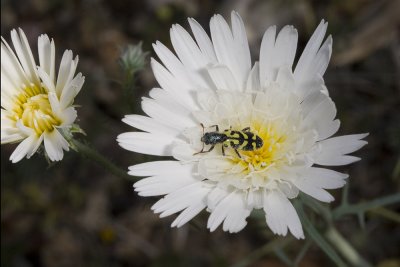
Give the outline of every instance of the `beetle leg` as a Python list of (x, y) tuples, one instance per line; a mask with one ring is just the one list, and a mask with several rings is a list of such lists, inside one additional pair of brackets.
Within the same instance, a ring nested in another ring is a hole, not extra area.
[(225, 156), (225, 152), (223, 144), (221, 147), (223, 156)]
[(201, 153), (205, 153), (204, 150), (204, 143), (202, 148), (201, 151), (195, 153), (192, 155), (196, 155)]
[(239, 158), (241, 158), (241, 156), (237, 149), (234, 149)]
[(209, 149), (206, 151), (204, 151), (204, 143), (203, 146), (202, 150), (193, 154), (194, 155), (200, 154), (203, 153), (207, 153), (213, 150), (215, 146), (216, 145), (211, 146), (210, 149)]
[(211, 126), (210, 125), (210, 129), (212, 127), (215, 127), (216, 131), (219, 132), (219, 129), (218, 125), (213, 125)]
[(204, 135), (204, 130), (205, 128), (203, 124), (204, 123), (200, 123), (200, 125), (202, 128), (202, 132), (203, 134), (201, 135)]
[(204, 153), (212, 151), (214, 149), (215, 145), (212, 145), (209, 150), (205, 151)]

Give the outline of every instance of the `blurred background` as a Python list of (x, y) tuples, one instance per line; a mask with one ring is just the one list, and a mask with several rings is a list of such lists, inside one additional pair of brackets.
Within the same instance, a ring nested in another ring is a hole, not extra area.
[[(186, 17), (195, 17), (208, 32), (209, 19), (217, 12), (229, 19), (231, 10), (239, 11), (245, 23), (253, 60), (258, 58), (261, 38), (268, 26), (292, 24), (299, 30), (299, 46), (297, 57), (321, 19), (329, 21), (328, 31), (334, 39), (332, 61), (325, 75), (326, 83), (338, 110), (338, 117), (343, 124), (338, 134), (347, 134), (369, 132), (368, 145), (356, 153), (363, 161), (338, 169), (350, 174), (349, 198), (352, 203), (372, 199), (400, 191), (400, 1), (346, 0), (319, 1), (303, 0), (194, 1), (174, 0), (125, 1), (87, 0), (83, 1), (41, 0), (1, 0), (1, 36), (10, 41), (10, 29), (20, 27), (25, 31), (36, 56), (37, 37), (44, 32), (55, 40), (58, 61), (65, 49), (72, 49), (80, 58), (78, 69), (86, 78), (86, 83), (75, 103), (80, 105), (78, 124), (85, 130), (92, 145), (124, 169), (133, 164), (156, 159), (150, 156), (137, 155), (120, 148), (115, 141), (116, 135), (133, 129), (121, 122), (123, 115), (131, 113), (140, 113), (140, 98), (157, 85), (148, 63), (139, 74), (129, 100), (121, 87), (123, 76), (117, 62), (121, 47), (142, 41), (144, 50), (150, 51), (148, 58), (155, 57), (150, 45), (158, 39), (170, 48), (169, 27), (176, 22), (189, 29)], [(220, 229), (210, 234), (206, 228), (207, 212), (201, 213), (194, 222), (179, 229), (169, 228), (174, 216), (160, 219), (149, 209), (157, 198), (139, 198), (132, 188), (132, 182), (108, 174), (102, 167), (82, 158), (73, 151), (68, 152), (60, 163), (49, 165), (40, 154), (12, 165), (8, 159), (16, 145), (1, 146), (1, 266), (44, 267), (95, 266), (231, 266), (274, 238), (264, 222), (250, 219), (247, 227), (238, 234), (227, 234)], [(379, 209), (366, 213), (366, 228), (362, 231), (355, 217), (347, 217), (337, 223), (337, 227), (360, 252), (363, 256), (376, 266), (385, 267), (400, 266), (400, 225)], [(299, 266), (333, 266), (332, 262), (316, 247), (312, 246)], [(265, 254), (251, 266), (285, 266), (272, 254)], [(295, 241), (286, 251), (294, 256), (304, 245), (304, 241)], [(340, 198), (341, 190), (332, 190), (334, 196)], [(390, 209), (398, 212), (400, 207), (391, 205)]]

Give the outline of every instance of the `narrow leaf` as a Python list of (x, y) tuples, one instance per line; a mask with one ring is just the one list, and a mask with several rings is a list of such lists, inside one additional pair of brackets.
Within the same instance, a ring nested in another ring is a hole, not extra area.
[(295, 201), (295, 206), (306, 232), (313, 240), (325, 253), (336, 265), (340, 267), (344, 267), (347, 266), (332, 247), (323, 237), (313, 225), (311, 221), (309, 220), (305, 214), (303, 209), (299, 201)]

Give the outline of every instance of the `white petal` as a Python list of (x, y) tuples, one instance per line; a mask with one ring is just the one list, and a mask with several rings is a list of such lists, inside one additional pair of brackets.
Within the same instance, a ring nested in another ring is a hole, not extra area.
[(181, 143), (183, 144), (178, 144), (173, 147), (172, 150), (172, 155), (176, 160), (185, 161), (183, 162), (197, 160), (195, 159), (199, 157), (195, 155), (194, 154), (199, 151), (196, 151), (194, 150), (192, 146), (186, 143)]
[(36, 142), (39, 138), (39, 137), (35, 135), (31, 135), (21, 142), (16, 148), (12, 154), (11, 153), (10, 160), (13, 162), (11, 163), (15, 163), (19, 161), (32, 151), (33, 151), (36, 146), (37, 142)]
[(61, 109), (59, 100), (55, 92), (49, 92), (48, 95), (48, 99), (50, 103), (51, 109), (52, 107), (52, 111), (57, 117), (61, 117), (62, 115), (62, 111)]
[(259, 64), (260, 63), (256, 62), (253, 67), (249, 75), (246, 87), (246, 91), (252, 92), (257, 91), (259, 91), (261, 88), (259, 72), (260, 74), (259, 65)]
[(173, 75), (178, 78), (182, 78), (187, 76), (186, 72), (185, 72), (183, 64), (178, 59), (166, 46), (161, 43), (161, 42), (157, 41), (154, 45), (153, 43), (153, 48), (156, 53), (162, 62)]
[(51, 161), (60, 161), (63, 157), (63, 150), (69, 151), (69, 147), (68, 143), (64, 138), (58, 131), (58, 130), (55, 129), (51, 132), (45, 132), (44, 135), (44, 143), (46, 152), (48, 156)]
[(148, 98), (143, 98), (142, 103), (142, 108), (145, 113), (149, 116), (160, 122), (166, 123), (171, 126), (179, 130), (182, 130), (186, 128), (192, 127), (197, 125), (193, 118), (185, 116), (181, 114), (172, 112), (169, 108), (175, 108), (170, 104), (168, 107), (160, 105), (160, 103)]
[(15, 125), (16, 125), (16, 126), (22, 134), (27, 135), (25, 136), (30, 136), (35, 134), (35, 133), (34, 129), (30, 128), (31, 127), (27, 127), (23, 124), (22, 120), (18, 120)]
[(294, 77), (291, 70), (288, 66), (283, 66), (279, 68), (277, 74), (276, 81), (280, 86), (282, 90), (286, 90), (290, 92), (294, 90), (295, 86), (295, 82)]
[(260, 77), (261, 85), (264, 85), (266, 81), (275, 81), (277, 76), (278, 70), (282, 67), (286, 67), (291, 71), (297, 45), (297, 41), (298, 37), (297, 30), (292, 26), (285, 26), (279, 33), (275, 40), (276, 31), (276, 27), (275, 26), (268, 28), (263, 37), (260, 53)]
[(62, 122), (60, 125), (60, 127), (69, 126), (75, 121), (77, 117), (77, 113), (76, 109), (72, 106), (62, 111), (61, 115), (60, 113), (60, 118)]
[[(248, 75), (251, 67), (248, 63), (246, 46), (243, 43), (248, 41), (243, 39), (244, 33), (236, 33), (236, 36), (233, 36), (228, 24), (221, 15), (214, 15), (210, 22), (210, 27), (211, 35), (215, 51), (219, 62), (227, 66), (233, 74), (239, 86), (244, 89), (246, 84)], [(237, 23), (236, 30), (242, 32), (245, 30), (240, 25), (242, 23), (239, 17), (232, 12), (232, 22)]]
[(38, 37), (38, 50), (40, 67), (42, 68), (45, 73), (47, 73), (52, 84), (54, 84), (55, 78), (55, 45), (53, 40), (50, 41), (49, 37), (44, 34)]
[(311, 95), (314, 94), (320, 94), (322, 93), (325, 97), (329, 96), (329, 93), (325, 85), (324, 80), (321, 75), (317, 74), (311, 79), (306, 81), (304, 81), (300, 82), (296, 81), (296, 93), (303, 102)]
[(245, 197), (243, 193), (239, 191), (234, 191), (218, 203), (218, 204), (212, 212), (208, 220), (207, 227), (211, 232), (215, 230), (223, 221), (223, 230), (232, 233), (238, 232), (244, 228), (247, 223), (246, 218), (250, 215), (251, 209), (248, 209), (245, 204)]
[(305, 173), (304, 176), (292, 179), (292, 183), (300, 190), (309, 195), (323, 202), (330, 202), (334, 200), (334, 197), (326, 191), (325, 190), (321, 188), (320, 184), (315, 182), (315, 179), (308, 179), (308, 175), (307, 177)]
[(84, 83), (85, 79), (85, 77), (80, 73), (78, 73), (74, 79), (67, 83), (61, 93), (60, 100), (60, 104), (62, 109), (64, 109), (73, 104), (74, 99), (76, 96), (80, 91)]
[(273, 65), (274, 50), (275, 42), (276, 30), (276, 26), (270, 26), (266, 31), (263, 36), (261, 44), (260, 53), (260, 81), (261, 85), (264, 85), (265, 81), (270, 80), (272, 80), (272, 76), (271, 71)]
[(47, 91), (56, 93), (55, 92), (55, 85), (48, 73), (43, 69), (40, 67), (38, 67), (37, 70), (39, 76), (42, 81), (43, 84)]
[[(340, 124), (338, 120), (333, 121), (336, 115), (336, 108), (334, 102), (330, 98), (326, 96), (326, 97), (319, 98), (320, 102), (314, 103), (316, 104), (309, 109), (309, 113), (305, 115), (304, 122), (305, 125), (309, 125), (313, 128), (318, 132), (318, 140), (323, 140), (333, 135), (338, 129)], [(324, 95), (321, 92), (320, 95)]]
[(349, 164), (353, 162), (358, 160), (359, 158), (351, 156), (347, 156), (345, 155), (355, 151), (367, 144), (368, 141), (360, 140), (364, 138), (369, 134), (356, 134), (354, 135), (348, 135), (331, 138), (323, 141), (318, 142), (320, 149), (313, 156), (316, 164), (331, 166), (344, 165)]
[(19, 36), (16, 30), (11, 30), (11, 37), (16, 53), (21, 64), (27, 76), (28, 80), (38, 86), (40, 86), (40, 82), (36, 72), (36, 64), (31, 50), (28, 41), (24, 32), (19, 28)]
[(207, 199), (207, 205), (208, 209), (213, 210), (214, 210), (221, 200), (227, 197), (229, 193), (226, 189), (221, 189), (221, 188), (217, 186), (208, 194)]
[(197, 182), (192, 184), (185, 186), (167, 195), (152, 206), (152, 210), (156, 213), (161, 213), (159, 217), (165, 217), (185, 209), (191, 206), (196, 205), (200, 202), (204, 202), (206, 196), (210, 189), (209, 187), (204, 186), (203, 182)]
[(326, 70), (329, 63), (332, 52), (332, 37), (330, 34), (322, 46), (319, 50), (307, 72), (310, 77), (312, 77), (316, 74), (323, 76)]
[(154, 88), (150, 90), (149, 95), (152, 98), (159, 104), (167, 109), (168, 109), (173, 113), (179, 114), (183, 117), (192, 117), (191, 112), (191, 108), (184, 104), (180, 104), (177, 100), (174, 94), (160, 88)]
[(322, 20), (308, 42), (297, 64), (294, 73), (296, 81), (300, 82), (312, 79), (315, 73), (309, 72), (309, 68), (312, 67), (313, 62), (319, 50), (327, 29), (328, 23)]
[(180, 170), (187, 170), (192, 171), (195, 165), (191, 164), (184, 164), (178, 161), (154, 161), (152, 162), (148, 162), (135, 165), (129, 167), (129, 174), (135, 176), (151, 176), (165, 174), (163, 175), (172, 174)]
[(259, 190), (249, 190), (247, 201), (247, 206), (255, 209), (259, 209), (263, 207), (263, 190), (261, 189), (257, 189)]
[(312, 167), (307, 170), (303, 175), (313, 184), (321, 188), (328, 189), (334, 189), (343, 187), (346, 182), (345, 178), (349, 178), (347, 174), (342, 174), (342, 173), (327, 169), (321, 168)]
[(206, 59), (202, 54), (199, 48), (187, 31), (183, 29), (180, 25), (177, 24), (172, 26), (170, 30), (170, 35), (172, 44), (176, 53), (182, 62), (185, 66), (191, 69), (198, 69), (203, 67), (209, 63)]
[(216, 57), (213, 45), (208, 35), (207, 34), (197, 21), (191, 18), (188, 19), (188, 20), (195, 38), (198, 45), (203, 55), (207, 58), (209, 62), (216, 62)]
[(36, 154), (36, 152), (42, 143), (43, 139), (44, 139), (44, 135), (43, 134), (38, 138), (36, 139), (34, 144), (31, 148), (31, 150), (27, 152), (27, 159), (29, 159), (35, 152)]
[(268, 225), (272, 231), (276, 234), (285, 236), (287, 233), (287, 228), (298, 239), (304, 238), (304, 234), (302, 228), (301, 223), (296, 211), (293, 206), (287, 198), (279, 191), (274, 190), (272, 191), (266, 191), (264, 194), (264, 210), (266, 214), (266, 220)]
[(248, 41), (246, 32), (244, 24), (238, 12), (232, 11), (231, 14), (232, 32), (235, 43), (234, 44), (236, 47), (238, 62), (240, 71), (243, 76), (239, 81), (241, 82), (240, 87), (244, 88), (248, 78), (247, 78), (249, 73), (251, 69), (251, 59)]
[(281, 191), (287, 198), (292, 199), (297, 197), (299, 192), (298, 188), (295, 186), (290, 182), (280, 182), (282, 183), (278, 183), (278, 187)]
[(175, 137), (180, 133), (177, 130), (152, 118), (146, 116), (138, 115), (127, 115), (121, 120), (125, 123), (131, 126), (140, 130), (155, 134), (160, 133), (173, 137)]
[(172, 174), (163, 174), (142, 179), (134, 184), (135, 190), (141, 196), (152, 196), (163, 195), (168, 194), (177, 190), (187, 185), (192, 184), (199, 180), (192, 176), (192, 172), (184, 170), (177, 170)]
[(168, 136), (160, 134), (147, 133), (143, 132), (129, 132), (121, 134), (117, 137), (117, 141), (121, 147), (127, 150), (145, 154), (152, 155), (167, 156), (171, 156), (172, 148), (174, 144), (173, 144), (176, 140)]
[(197, 202), (192, 203), (192, 204), (179, 214), (179, 216), (172, 222), (171, 227), (181, 227), (203, 210), (206, 206), (204, 202), (203, 198), (199, 197)]
[(209, 67), (207, 68), (208, 72), (214, 83), (217, 89), (222, 90), (233, 90), (237, 91), (241, 90), (241, 88), (237, 82), (233, 74), (230, 70), (229, 68), (224, 65), (214, 65), (216, 66)]
[(16, 122), (8, 117), (8, 111), (1, 109), (1, 144), (12, 143), (19, 141), (26, 138), (28, 136), (23, 133), (21, 132), (20, 131), (16, 125)]
[(277, 68), (286, 67), (292, 70), (293, 61), (296, 53), (298, 36), (297, 30), (292, 26), (287, 25), (280, 31), (276, 39), (275, 46), (275, 51), (274, 66)]
[(151, 58), (151, 66), (155, 77), (161, 87), (170, 93), (174, 95), (175, 99), (180, 103), (187, 106), (195, 108), (197, 107), (197, 104), (195, 103), (192, 90), (188, 90), (191, 88), (186, 86), (176, 78), (163, 66), (158, 62), (155, 59)]
[(11, 128), (3, 129), (2, 127), (1, 132), (1, 144), (13, 143), (18, 142), (26, 138), (26, 136), (18, 131), (19, 130), (15, 128)]
[(152, 46), (154, 50), (162, 62), (166, 67), (172, 74), (181, 84), (189, 89), (207, 88), (207, 84), (203, 78), (196, 72), (186, 69), (185, 67), (179, 59), (164, 45), (158, 41)]
[(11, 48), (5, 40), (1, 37), (2, 42), (1, 45), (1, 83), (2, 83), (1, 87), (3, 92), (5, 79), (7, 78), (10, 89), (15, 90), (17, 93), (22, 84), (29, 85), (29, 81), (24, 71), (15, 54)]
[(75, 72), (78, 62), (78, 57), (76, 57), (73, 61), (73, 54), (71, 50), (66, 50), (63, 55), (60, 65), (57, 80), (56, 86), (56, 90), (57, 96), (61, 96), (62, 91), (63, 91), (65, 86), (71, 81)]

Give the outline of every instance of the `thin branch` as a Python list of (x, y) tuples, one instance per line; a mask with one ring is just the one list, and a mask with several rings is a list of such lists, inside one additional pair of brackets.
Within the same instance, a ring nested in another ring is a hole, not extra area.
[(277, 248), (282, 248), (286, 246), (294, 240), (293, 237), (285, 237), (281, 238), (278, 238), (270, 242), (258, 249), (253, 252), (240, 261), (231, 266), (232, 267), (243, 267), (248, 266), (257, 260), (270, 253), (274, 253)]
[(134, 177), (127, 174), (127, 171), (123, 170), (101, 154), (89, 146), (75, 139), (70, 139), (72, 140), (69, 140), (75, 150), (83, 156), (90, 159), (94, 161), (107, 170), (113, 174), (118, 177), (120, 177), (129, 181), (134, 181), (135, 179)]
[(400, 193), (396, 193), (391, 195), (376, 199), (367, 202), (356, 204), (343, 205), (333, 210), (332, 214), (334, 219), (338, 219), (343, 216), (349, 214), (360, 214), (358, 213), (363, 212), (379, 207), (389, 205), (391, 204), (400, 203)]

